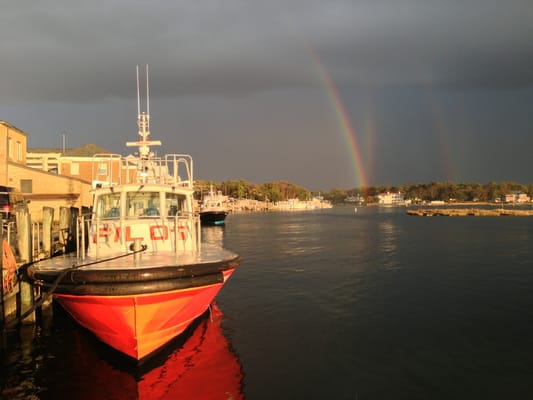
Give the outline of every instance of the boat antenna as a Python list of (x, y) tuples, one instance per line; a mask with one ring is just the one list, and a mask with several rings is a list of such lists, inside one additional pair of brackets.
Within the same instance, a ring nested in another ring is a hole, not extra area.
[(139, 82), (139, 67), (137, 64), (136, 68), (137, 86), (137, 94), (138, 112), (138, 119), (140, 115), (140, 99)]
[(141, 139), (136, 142), (126, 142), (127, 147), (133, 147), (138, 146), (141, 160), (147, 160), (151, 157), (150, 150), (150, 145), (161, 145), (161, 141), (153, 141), (149, 140), (150, 133), (149, 124), (150, 117), (149, 116), (149, 88), (148, 69), (148, 65), (146, 65), (146, 92), (147, 100), (146, 98), (147, 112), (141, 112), (140, 101), (140, 88), (139, 67), (138, 64), (136, 69), (137, 73), (137, 95), (138, 111), (137, 124), (139, 129), (138, 133)]
[(149, 68), (147, 63), (146, 68), (146, 84), (147, 102), (147, 112), (148, 118), (150, 114), (149, 99), (150, 99), (149, 94)]

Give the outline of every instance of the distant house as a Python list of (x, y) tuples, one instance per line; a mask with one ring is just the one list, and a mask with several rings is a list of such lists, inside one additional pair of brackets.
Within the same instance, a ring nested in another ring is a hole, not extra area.
[(395, 193), (387, 192), (386, 193), (382, 193), (378, 195), (378, 204), (383, 205), (401, 205), (405, 204), (405, 202), (404, 195), (400, 192)]
[(505, 202), (508, 203), (529, 203), (531, 200), (529, 196), (525, 193), (517, 191), (515, 191), (508, 194), (505, 194)]

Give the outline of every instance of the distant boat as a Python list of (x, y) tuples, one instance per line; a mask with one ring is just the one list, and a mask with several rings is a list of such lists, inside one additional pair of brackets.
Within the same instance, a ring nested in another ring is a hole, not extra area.
[[(92, 214), (81, 218), (78, 225), (80, 232), (76, 252), (60, 257), (39, 261), (28, 268), (28, 278), (39, 283), (44, 293), (53, 292), (54, 299), (81, 325), (93, 333), (98, 339), (135, 360), (144, 360), (183, 332), (194, 320), (205, 312), (219, 291), (240, 263), (239, 256), (221, 247), (202, 243), (199, 217), (193, 210), (193, 180), (192, 157), (182, 154), (170, 154), (156, 158), (149, 148), (162, 143), (149, 140), (149, 116), (147, 112), (141, 113), (139, 104), (138, 122), (140, 139), (127, 145), (138, 148), (138, 155), (125, 157), (116, 154), (98, 155), (93, 158), (94, 201)], [(107, 173), (103, 179), (100, 171)]]
[(208, 194), (203, 198), (200, 208), (200, 219), (202, 225), (223, 225), (228, 214), (229, 213), (227, 205), (226, 206), (228, 197), (223, 195), (219, 190), (216, 194), (210, 184), (210, 190)]

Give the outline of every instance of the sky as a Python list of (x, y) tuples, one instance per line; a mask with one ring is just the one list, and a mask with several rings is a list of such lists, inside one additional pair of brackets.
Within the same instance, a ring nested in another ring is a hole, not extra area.
[(164, 143), (156, 152), (192, 154), (196, 179), (220, 181), (242, 179), (258, 184), (282, 179), (315, 190), (348, 189), (370, 185), (397, 185), (443, 181), (485, 183), (507, 181), (533, 183), (533, 4), (532, 0), (272, 0), (221, 0), (181, 1), (93, 0), (89, 2), (21, 0), (3, 3), (0, 18), (0, 117), (28, 134), (28, 147), (73, 148), (90, 142), (126, 156), (131, 150), (124, 143), (138, 139), (136, 65), (149, 65), (151, 139)]

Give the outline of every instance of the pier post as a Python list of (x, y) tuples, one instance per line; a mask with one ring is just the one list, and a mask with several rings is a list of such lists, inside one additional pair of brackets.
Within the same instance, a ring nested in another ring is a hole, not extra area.
[(22, 263), (28, 263), (32, 261), (31, 234), (31, 217), (28, 210), (26, 206), (15, 207), (16, 222), (17, 242), (18, 251), (21, 264)]
[(82, 232), (84, 236), (83, 239), (83, 245), (84, 243), (83, 249), (84, 253), (87, 250), (89, 242), (89, 228), (92, 216), (91, 213), (91, 208), (86, 206), (82, 206), (81, 209), (81, 213), (84, 217), (82, 220), (84, 224), (82, 228)]
[(71, 252), (76, 251), (79, 239), (78, 235), (79, 235), (78, 221), (79, 213), (79, 209), (75, 207), (70, 207), (69, 231), (70, 233), (66, 251)]
[(62, 250), (65, 254), (67, 248), (67, 244), (69, 236), (70, 214), (70, 208), (66, 207), (60, 207), (59, 212), (59, 242), (62, 248)]
[(43, 251), (46, 257), (50, 257), (53, 255), (52, 248), (52, 230), (54, 214), (54, 208), (45, 206), (43, 209), (43, 232), (42, 236), (43, 244), (42, 242), (43, 247)]
[[(31, 216), (26, 206), (20, 206), (15, 208), (17, 232), (17, 239), (20, 261), (23, 264), (32, 262), (32, 258), (31, 221)], [(24, 312), (33, 306), (34, 298), (33, 287), (31, 283), (19, 280), (20, 288), (20, 307), (18, 307), (17, 314)], [(35, 313), (31, 313), (23, 322), (35, 323)]]

